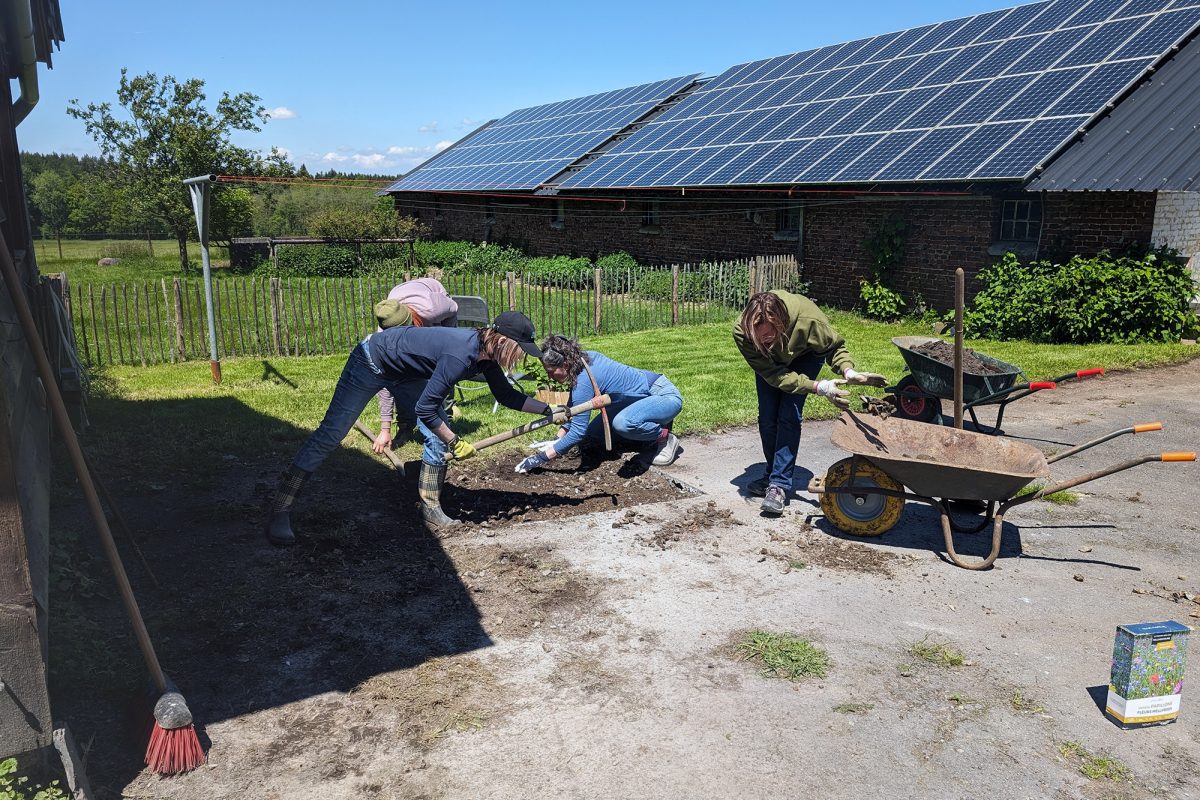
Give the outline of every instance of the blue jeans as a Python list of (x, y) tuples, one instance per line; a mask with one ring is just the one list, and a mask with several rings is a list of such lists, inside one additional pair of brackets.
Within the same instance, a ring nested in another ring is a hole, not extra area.
[[(769, 472), (768, 480), (769, 485), (782, 487), (786, 492), (792, 489), (794, 470), (802, 431), (803, 409), (808, 394), (790, 394), (772, 386), (756, 374), (755, 378), (759, 410), (758, 424), (763, 451)], [(823, 359), (819, 354), (808, 354), (798, 358), (789, 365), (789, 370), (802, 374), (814, 380), (821, 370)]]
[[(380, 369), (370, 360), (368, 339), (352, 350), (340, 377), (324, 418), (293, 459), (293, 467), (313, 473), (331, 452), (336, 449), (358, 419), (370, 400), (382, 388), (390, 389), (398, 406), (411, 414), (426, 382), (426, 379), (400, 380), (389, 380), (383, 377)], [(428, 427), (418, 420), (417, 425), (424, 440), (422, 460), (434, 465), (445, 463), (445, 445)]]
[[(682, 410), (683, 400), (677, 388), (664, 376), (660, 376), (651, 387), (649, 396), (642, 398), (625, 398), (608, 406), (612, 432), (623, 439), (640, 442), (649, 442), (657, 439), (663, 427), (669, 424)], [(603, 440), (603, 421), (599, 414), (589, 424), (587, 435), (590, 439)]]

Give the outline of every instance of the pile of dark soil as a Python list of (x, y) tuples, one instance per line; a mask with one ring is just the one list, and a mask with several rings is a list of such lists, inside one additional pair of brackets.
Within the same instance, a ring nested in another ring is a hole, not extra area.
[[(914, 347), (912, 350), (935, 360), (943, 364), (954, 365), (954, 346), (946, 341), (937, 340)], [(963, 349), (963, 371), (967, 373), (982, 375), (1003, 373), (1004, 370), (986, 363), (979, 359), (974, 351), (968, 348)]]

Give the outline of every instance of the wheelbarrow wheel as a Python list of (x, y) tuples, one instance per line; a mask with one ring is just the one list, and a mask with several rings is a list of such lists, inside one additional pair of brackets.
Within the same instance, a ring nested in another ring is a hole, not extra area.
[(823, 512), (831, 524), (848, 534), (869, 537), (879, 536), (890, 530), (898, 521), (903, 510), (904, 502), (903, 498), (873, 493), (843, 493), (828, 490), (843, 487), (874, 488), (901, 491), (902, 486), (878, 468), (860, 459), (853, 468), (854, 478), (851, 484), (852, 458), (845, 458), (830, 466), (824, 480), (825, 492), (820, 495), (820, 504)]
[(897, 385), (894, 397), (895, 416), (916, 421), (931, 423), (940, 421), (941, 413), (941, 403), (940, 399), (924, 391), (913, 377), (909, 375), (904, 377)]

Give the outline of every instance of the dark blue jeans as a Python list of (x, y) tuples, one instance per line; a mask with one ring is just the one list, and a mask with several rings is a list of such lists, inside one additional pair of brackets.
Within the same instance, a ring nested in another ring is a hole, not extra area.
[[(804, 406), (808, 394), (789, 394), (774, 387), (755, 374), (759, 411), (758, 424), (763, 450), (769, 473), (768, 477), (769, 485), (782, 487), (786, 492), (791, 490), (799, 443), (801, 438)], [(808, 354), (798, 358), (789, 365), (789, 369), (815, 380), (824, 362), (819, 354)]]

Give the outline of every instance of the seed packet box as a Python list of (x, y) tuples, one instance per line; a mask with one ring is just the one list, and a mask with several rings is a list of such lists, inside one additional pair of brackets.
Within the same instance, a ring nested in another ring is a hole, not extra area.
[(1171, 723), (1177, 719), (1180, 712), (1188, 635), (1193, 629), (1176, 621), (1119, 625), (1116, 631), (1105, 712), (1122, 728), (1133, 728)]

